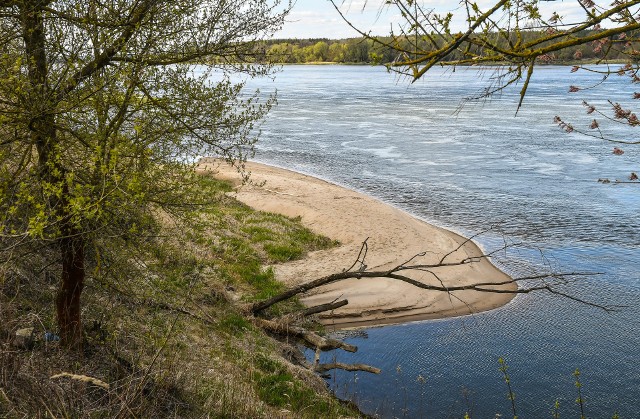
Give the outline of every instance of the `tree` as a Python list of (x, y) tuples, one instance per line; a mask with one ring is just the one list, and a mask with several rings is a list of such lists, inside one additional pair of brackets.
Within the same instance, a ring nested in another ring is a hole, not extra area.
[(292, 58), (292, 46), (288, 43), (279, 43), (271, 46), (268, 50), (267, 55), (271, 62), (284, 63), (291, 62)]
[(344, 54), (344, 61), (354, 63), (362, 63), (369, 62), (369, 54), (370, 44), (367, 39), (360, 39), (355, 38), (347, 40), (345, 53)]
[(313, 45), (313, 59), (317, 61), (323, 61), (321, 62), (327, 61), (327, 59), (329, 51), (329, 47), (327, 43), (323, 41), (320, 41)]
[(345, 51), (346, 49), (345, 45), (339, 42), (333, 42), (329, 47), (329, 53), (328, 51), (329, 60), (333, 62), (344, 62)]
[(0, 5), (0, 162), (0, 270), (3, 276), (34, 254), (51, 251), (58, 256), (41, 264), (56, 266), (60, 276), (55, 307), (61, 342), (68, 347), (81, 348), (82, 330), (80, 299), (89, 267), (101, 270), (101, 259), (115, 239), (138, 241), (153, 235), (162, 219), (177, 220), (188, 215), (190, 208), (207, 202), (198, 189), (192, 163), (197, 155), (216, 155), (240, 167), (256, 143), (255, 127), (274, 101), (243, 93), (243, 83), (232, 83), (229, 74), (237, 71), (251, 77), (268, 74), (271, 67), (253, 62), (258, 42), (279, 29), (291, 4), (273, 0), (196, 1), (190, 0), (109, 0), (105, 1), (1, 0)]

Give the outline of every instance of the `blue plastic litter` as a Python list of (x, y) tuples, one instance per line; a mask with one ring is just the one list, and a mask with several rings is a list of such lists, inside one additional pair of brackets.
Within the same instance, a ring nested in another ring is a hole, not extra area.
[(60, 339), (60, 337), (50, 332), (45, 332), (44, 336), (44, 340), (48, 342), (55, 341), (59, 341)]

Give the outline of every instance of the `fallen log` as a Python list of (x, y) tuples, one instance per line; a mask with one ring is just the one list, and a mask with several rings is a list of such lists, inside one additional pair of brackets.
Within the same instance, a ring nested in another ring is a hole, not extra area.
[(273, 333), (296, 337), (308, 343), (311, 347), (325, 351), (336, 349), (342, 349), (349, 352), (356, 352), (358, 347), (346, 343), (336, 339), (329, 338), (325, 338), (313, 332), (303, 328), (285, 323), (280, 323), (269, 320), (258, 318), (254, 318), (253, 321), (257, 326)]
[(348, 300), (339, 300), (341, 301), (327, 303), (308, 308), (302, 312), (302, 316), (308, 316), (319, 313), (332, 310), (339, 308), (348, 304)]
[(346, 364), (338, 362), (333, 363), (319, 364), (314, 367), (314, 370), (319, 373), (324, 373), (334, 369), (341, 369), (347, 371), (362, 371), (371, 373), (376, 374), (381, 374), (381, 369), (364, 364)]

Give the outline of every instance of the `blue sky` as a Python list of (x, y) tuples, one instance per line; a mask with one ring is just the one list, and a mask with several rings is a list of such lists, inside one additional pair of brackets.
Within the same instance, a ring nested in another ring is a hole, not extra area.
[[(358, 36), (357, 32), (346, 24), (328, 0), (297, 0), (295, 5), (282, 31), (277, 34), (276, 38), (345, 38)], [(370, 31), (375, 35), (387, 35), (390, 31), (390, 24), (401, 22), (401, 17), (395, 9), (381, 8), (384, 0), (336, 0), (348, 17), (356, 26)], [(542, 15), (547, 18), (556, 10), (570, 22), (578, 21), (582, 13), (577, 0), (569, 0), (565, 1), (548, 1), (540, 3)], [(426, 0), (422, 3), (428, 8), (432, 8), (439, 12), (455, 11), (459, 6), (458, 0)], [(476, 0), (481, 10), (486, 10), (494, 4), (494, 0)], [(457, 30), (463, 29), (460, 25)]]

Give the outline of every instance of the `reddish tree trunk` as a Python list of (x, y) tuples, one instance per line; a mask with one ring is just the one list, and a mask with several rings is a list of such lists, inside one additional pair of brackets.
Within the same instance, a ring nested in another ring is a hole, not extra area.
[(84, 284), (85, 275), (83, 242), (81, 238), (71, 236), (60, 239), (60, 248), (62, 260), (62, 268), (61, 281), (56, 300), (57, 318), (62, 345), (76, 349), (80, 349), (82, 345), (82, 331), (80, 298)]
[(62, 233), (63, 237), (57, 240), (62, 261), (61, 281), (56, 300), (57, 321), (62, 345), (71, 348), (80, 349), (82, 345), (82, 332), (80, 299), (85, 279), (84, 256), (84, 241), (72, 224), (71, 217), (67, 208), (69, 192), (65, 180), (65, 171), (56, 147), (58, 143), (55, 115), (56, 103), (48, 83), (48, 68), (46, 44), (45, 16), (44, 7), (48, 2), (41, 1), (17, 2), (21, 14), (22, 36), (25, 44), (26, 60), (31, 91), (35, 98), (31, 112), (32, 117), (28, 125), (32, 139), (38, 151), (38, 171), (42, 183), (63, 189), (62, 196), (50, 192), (48, 198), (51, 211), (55, 211), (55, 219), (63, 221)]

